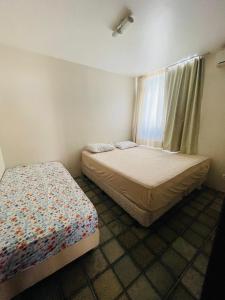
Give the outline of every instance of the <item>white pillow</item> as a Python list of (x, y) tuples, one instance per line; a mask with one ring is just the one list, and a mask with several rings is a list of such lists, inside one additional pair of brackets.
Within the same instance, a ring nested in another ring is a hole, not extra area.
[(94, 144), (89, 144), (85, 147), (85, 151), (86, 150), (93, 153), (97, 153), (109, 151), (114, 150), (115, 148), (112, 144), (96, 143)]
[(2, 177), (5, 170), (5, 165), (2, 153), (2, 152), (0, 147), (0, 181)]
[(123, 142), (119, 142), (115, 144), (115, 148), (116, 147), (122, 150), (134, 147), (136, 147), (139, 145), (135, 143), (130, 141), (121, 141)]

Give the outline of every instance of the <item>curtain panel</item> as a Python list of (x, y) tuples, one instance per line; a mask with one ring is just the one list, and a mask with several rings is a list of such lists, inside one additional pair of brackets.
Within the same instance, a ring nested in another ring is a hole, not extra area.
[(203, 64), (204, 62), (202, 57), (196, 57), (181, 63), (180, 63), (166, 69), (150, 75), (137, 78), (136, 83), (136, 97), (133, 120), (132, 131), (133, 140), (137, 143), (155, 147), (160, 147), (166, 150), (174, 152), (181, 152), (189, 154), (193, 154), (197, 152), (197, 146), (199, 127), (202, 88), (203, 80)]
[(166, 121), (163, 142), (163, 149), (171, 151), (180, 151), (189, 154), (193, 154), (197, 152), (197, 145), (199, 129), (201, 99), (203, 76), (203, 58), (197, 57), (175, 66), (168, 69), (166, 73), (165, 100), (167, 104)]

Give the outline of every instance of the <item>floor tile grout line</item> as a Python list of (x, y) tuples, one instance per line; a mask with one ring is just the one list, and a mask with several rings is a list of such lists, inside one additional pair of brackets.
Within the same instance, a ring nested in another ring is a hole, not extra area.
[[(111, 232), (113, 235), (113, 237), (103, 243), (106, 244), (111, 241), (114, 237), (115, 238), (117, 239), (120, 234), (118, 235), (116, 235), (108, 228)], [(135, 246), (136, 248), (137, 244), (141, 244), (145, 239), (147, 239), (147, 237), (144, 238), (144, 240), (143, 239), (141, 240), (136, 236), (140, 241), (136, 244), (135, 244), (134, 248)], [(188, 228), (188, 227), (180, 234), (181, 237), (184, 233)], [(121, 232), (121, 236), (125, 231), (129, 231), (129, 228), (128, 228), (123, 232)], [(130, 249), (126, 250), (123, 246), (124, 245), (120, 245), (129, 253), (129, 251), (127, 250), (131, 250)], [(176, 251), (178, 255), (182, 257), (183, 256), (179, 255), (181, 254)], [(104, 225), (107, 226), (111, 223), (110, 222), (107, 224)], [(196, 233), (199, 235), (199, 233), (195, 232)], [(169, 243), (167, 242), (166, 242), (167, 244)], [(175, 250), (174, 247), (173, 250)], [(176, 234), (178, 235), (177, 232)], [(205, 238), (204, 236), (203, 238)], [(159, 256), (161, 256), (160, 254)], [(157, 232), (156, 233), (157, 235)], [(151, 248), (150, 249), (151, 251)]]
[[(131, 249), (125, 249), (125, 253), (112, 264), (111, 263), (114, 272), (114, 265), (119, 261), (126, 255), (128, 255), (132, 260), (132, 261), (140, 271), (140, 273), (136, 278), (132, 280), (128, 286), (125, 288), (127, 289), (142, 275), (144, 275), (148, 282), (150, 282), (151, 285), (156, 292), (160, 295), (157, 289), (155, 289), (151, 282), (146, 275), (146, 270), (152, 265), (156, 262), (156, 259), (152, 259), (154, 260), (148, 264), (145, 268), (141, 269), (137, 263), (130, 257), (129, 252), (128, 250), (132, 249), (130, 248)], [(154, 255), (157, 259), (159, 257), (155, 255)], [(121, 245), (120, 241), (118, 241), (123, 248), (125, 248)], [(141, 241), (138, 243), (140, 244), (143, 242)], [(118, 278), (117, 274), (116, 275)], [(136, 244), (135, 246), (137, 246)], [(132, 248), (134, 248), (133, 246)]]
[[(110, 240), (112, 240), (114, 237), (119, 243), (118, 236), (123, 233), (129, 230), (129, 228), (128, 228), (123, 232), (120, 233), (120, 234), (116, 235), (112, 232), (108, 226), (113, 220), (109, 222), (105, 223), (103, 219), (104, 226), (106, 226), (113, 236)], [(205, 253), (201, 250), (203, 249), (203, 244), (207, 243), (206, 242), (206, 237), (204, 236), (202, 236), (203, 240), (204, 238), (204, 243), (200, 246), (202, 247), (194, 247), (197, 248), (196, 255), (197, 258), (197, 255), (198, 251), (202, 253)], [(178, 233), (176, 232), (177, 237), (182, 236), (187, 231), (190, 226), (186, 226), (188, 227), (182, 231), (184, 232), (180, 233)], [(192, 217), (193, 220), (192, 225), (198, 218), (199, 214), (203, 213), (202, 212), (200, 209), (199, 212), (194, 218)], [(137, 280), (138, 277), (142, 275), (140, 274), (145, 274), (145, 270), (144, 269), (140, 272), (139, 276), (133, 281)], [(143, 243), (143, 239), (140, 239), (136, 234), (136, 236), (138, 239), (138, 243)], [(208, 205), (205, 206), (204, 209), (205, 210), (207, 206), (209, 207), (213, 200), (211, 199)], [(213, 229), (209, 228), (210, 230), (209, 237), (207, 240), (209, 239), (213, 231)], [(130, 253), (131, 248), (129, 249), (125, 249), (128, 254)], [(197, 235), (201, 237), (201, 234), (200, 236), (198, 232), (195, 232)], [(121, 256), (115, 263), (121, 259), (123, 258)], [(110, 241), (108, 239), (105, 243), (105, 244)], [(179, 283), (179, 279), (175, 282)], [(169, 244), (166, 240), (166, 244), (168, 245)], [(182, 257), (179, 252), (178, 255)], [(195, 207), (194, 209), (198, 211)], [(107, 208), (107, 210), (109, 209), (111, 208)], [(202, 224), (200, 221), (198, 222)], [(163, 241), (165, 242), (164, 238)], [(133, 232), (134, 234), (136, 233), (134, 232)], [(158, 258), (157, 255), (156, 258)], [(135, 262), (134, 262), (135, 264), (137, 263)], [(145, 276), (146, 278), (148, 277), (146, 276)], [(122, 246), (124, 249), (123, 245)], [(136, 244), (135, 247), (137, 246)], [(138, 267), (140, 270), (139, 266)], [(158, 293), (157, 289), (156, 290)], [(162, 236), (161, 238), (163, 238)], [(134, 248), (133, 246), (132, 248)], [(173, 250), (175, 250), (174, 248)], [(118, 219), (118, 216), (117, 217)], [(193, 231), (194, 233), (194, 230)], [(168, 247), (167, 248), (168, 250)], [(162, 257), (162, 254), (161, 255)], [(147, 267), (146, 268), (147, 270)], [(152, 283), (151, 284), (152, 286)]]
[[(183, 277), (186, 272), (190, 267), (194, 268), (194, 264), (193, 264), (195, 260), (198, 256), (198, 255), (202, 253), (202, 250), (206, 242), (209, 240), (212, 233), (213, 232), (209, 233), (209, 234), (207, 238), (204, 242), (200, 247), (201, 248), (198, 248), (195, 254), (192, 259), (191, 259), (186, 267), (180, 275), (178, 279), (177, 280), (177, 285), (181, 282)], [(196, 299), (196, 298), (192, 293), (191, 295)], [(196, 271), (202, 275), (197, 269)], [(173, 289), (176, 287), (172, 288), (172, 290), (175, 290)], [(189, 289), (188, 292), (190, 293)], [(168, 295), (169, 296), (170, 292)], [(166, 297), (165, 299), (167, 299)]]
[[(98, 300), (98, 297), (94, 289), (93, 284), (88, 274), (84, 265), (84, 263), (82, 263), (82, 268), (84, 272), (87, 279), (87, 282), (92, 294), (93, 295), (95, 300)], [(94, 250), (93, 248), (93, 252), (96, 248), (97, 250), (97, 246)]]
[[(100, 244), (101, 251), (104, 256), (104, 257), (107, 261), (109, 263), (107, 269), (98, 274), (94, 280), (95, 280), (99, 277), (106, 271), (110, 268), (112, 269), (117, 278), (121, 284), (123, 288), (123, 289), (127, 291), (138, 278), (142, 275), (144, 275), (147, 279), (149, 281), (146, 275), (145, 274), (145, 270), (141, 270), (140, 268), (134, 260), (130, 257), (129, 253), (130, 252), (125, 249), (124, 249), (125, 251), (123, 255), (121, 256), (116, 260), (112, 263), (109, 262), (108, 259), (104, 253), (102, 249), (102, 247)], [(124, 286), (117, 274), (116, 274), (114, 269), (114, 265), (118, 262), (124, 257), (126, 256), (127, 254), (132, 260), (132, 261), (136, 266), (140, 272), (139, 275), (132, 280), (127, 287), (124, 287)], [(158, 291), (156, 289), (156, 291), (158, 295)], [(150, 282), (151, 286), (153, 285)], [(113, 239), (112, 237), (111, 241)]]

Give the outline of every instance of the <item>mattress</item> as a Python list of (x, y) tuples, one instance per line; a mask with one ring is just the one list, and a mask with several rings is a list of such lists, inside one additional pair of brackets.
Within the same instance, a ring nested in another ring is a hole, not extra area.
[(139, 208), (150, 213), (168, 207), (172, 201), (176, 201), (187, 194), (195, 187), (204, 181), (209, 169), (210, 161), (208, 158), (197, 155), (187, 155), (179, 153), (173, 153), (142, 146), (122, 150), (116, 149), (112, 151), (94, 154), (86, 151), (82, 151), (82, 167), (86, 172), (112, 190), (128, 199)]
[(97, 212), (92, 204), (62, 164), (57, 162), (51, 162), (39, 164), (20, 166), (6, 170), (0, 184), (0, 230), (1, 234), (0, 245), (0, 283), (10, 278), (16, 273), (25, 270), (43, 261), (49, 257), (58, 254), (61, 250), (73, 245), (96, 231), (98, 224)]

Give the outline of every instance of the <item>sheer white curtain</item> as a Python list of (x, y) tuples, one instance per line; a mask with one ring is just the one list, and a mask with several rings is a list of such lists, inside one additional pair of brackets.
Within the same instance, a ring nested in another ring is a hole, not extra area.
[(165, 100), (164, 102), (165, 71), (161, 71), (153, 75), (139, 78), (137, 84), (137, 93), (134, 118), (133, 129), (133, 137), (135, 141), (139, 144), (144, 144), (149, 146), (158, 147), (162, 147), (162, 143), (165, 123)]

